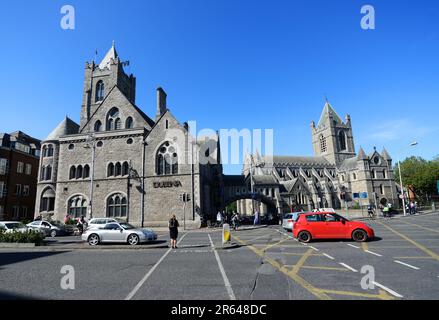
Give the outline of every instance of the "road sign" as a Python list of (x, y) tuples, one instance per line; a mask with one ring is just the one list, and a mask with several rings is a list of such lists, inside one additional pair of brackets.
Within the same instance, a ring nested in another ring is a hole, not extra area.
[(364, 192), (360, 193), (360, 198), (363, 199), (367, 199), (368, 197), (368, 193), (367, 192)]
[(353, 193), (352, 196), (353, 194), (353, 199), (359, 199), (360, 198), (360, 194), (358, 193)]

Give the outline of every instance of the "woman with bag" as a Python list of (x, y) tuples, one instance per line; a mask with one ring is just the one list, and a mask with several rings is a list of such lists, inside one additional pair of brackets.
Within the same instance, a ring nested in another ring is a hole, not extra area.
[(173, 215), (168, 224), (170, 232), (171, 246), (171, 248), (176, 249), (177, 247), (178, 230), (179, 224), (178, 220), (177, 220), (175, 215)]

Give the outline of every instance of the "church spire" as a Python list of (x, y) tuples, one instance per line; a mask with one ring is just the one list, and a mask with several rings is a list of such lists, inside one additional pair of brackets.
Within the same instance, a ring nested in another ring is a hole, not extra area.
[(101, 69), (109, 68), (111, 63), (112, 58), (114, 60), (118, 58), (118, 56), (117, 52), (115, 48), (115, 42), (113, 39), (112, 46), (107, 53), (99, 65), (99, 69)]

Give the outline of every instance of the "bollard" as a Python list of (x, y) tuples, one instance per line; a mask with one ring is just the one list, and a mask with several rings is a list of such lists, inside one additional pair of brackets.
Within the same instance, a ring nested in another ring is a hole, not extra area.
[(229, 224), (225, 224), (223, 225), (222, 238), (222, 242), (223, 246), (226, 245), (230, 245), (231, 241), (231, 237), (230, 226)]

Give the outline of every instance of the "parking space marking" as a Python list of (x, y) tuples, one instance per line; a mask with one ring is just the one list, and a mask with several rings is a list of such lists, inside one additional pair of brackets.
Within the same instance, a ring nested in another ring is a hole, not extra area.
[(333, 290), (323, 289), (318, 289), (320, 292), (330, 294), (341, 295), (359, 297), (374, 299), (389, 300), (394, 300), (394, 297), (390, 296), (387, 292), (383, 290), (379, 290), (379, 294), (374, 294), (360, 293), (348, 291)]
[(395, 259), (416, 259), (414, 260), (418, 259), (422, 260), (423, 259), (434, 259), (433, 257), (427, 256), (403, 256), (401, 257), (392, 257)]
[(349, 246), (357, 249), (360, 249), (360, 247), (350, 244), (346, 244)]
[(214, 245), (212, 240), (210, 234), (208, 234), (209, 239), (214, 253), (224, 282), (227, 292), (229, 296), (230, 300), (236, 300), (232, 287), (226, 274), (223, 266), (218, 253), (215, 246)]
[(335, 258), (325, 253), (323, 253), (324, 256), (332, 260), (335, 260)]
[(411, 243), (438, 261), (439, 261), (439, 255), (430, 250), (424, 246), (415, 241), (411, 239), (405, 235), (395, 230), (389, 226), (385, 225), (387, 224), (379, 223), (388, 229), (389, 230), (398, 235), (402, 238)]
[(309, 247), (315, 251), (319, 252), (320, 250), (314, 247), (315, 246), (311, 246)]
[(353, 272), (357, 273), (359, 271), (355, 269), (348, 265), (344, 263), (339, 263), (339, 264), (352, 271)]
[(373, 281), (373, 284), (382, 289), (386, 291), (394, 296), (398, 298), (403, 298), (403, 296), (391, 289), (387, 287), (386, 287), (379, 283), (375, 281)]
[(402, 265), (406, 266), (415, 270), (419, 270), (421, 269), (417, 267), (406, 263), (402, 262), (398, 260), (394, 260), (394, 262)]
[(373, 255), (380, 257), (381, 257), (383, 256), (379, 254), (368, 250), (365, 250), (365, 252), (366, 252)]
[(291, 240), (288, 238), (284, 238), (286, 239), (283, 239), (277, 242), (278, 243), (271, 244), (262, 249), (262, 251), (266, 251), (272, 248), (285, 242), (286, 241)]
[[(134, 288), (127, 296), (124, 300), (131, 300), (138, 291), (155, 270), (166, 257), (172, 250), (172, 248), (169, 248), (159, 260), (147, 273), (138, 283)], [(185, 233), (180, 239), (177, 244), (178, 246), (184, 238), (188, 233)]]

